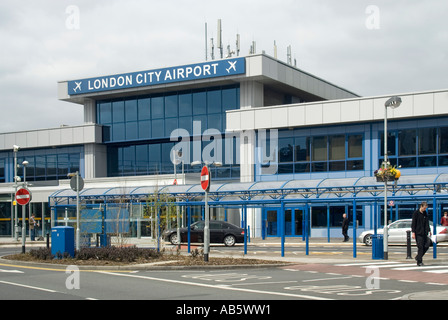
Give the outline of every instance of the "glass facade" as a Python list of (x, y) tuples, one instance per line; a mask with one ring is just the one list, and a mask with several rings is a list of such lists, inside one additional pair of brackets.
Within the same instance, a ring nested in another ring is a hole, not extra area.
[[(448, 127), (431, 127), (429, 128), (417, 128), (394, 130), (388, 130), (388, 158), (391, 164), (405, 168), (418, 168), (444, 166), (448, 166)], [(384, 159), (384, 133), (380, 133), (380, 151), (379, 167)]]
[(105, 143), (169, 138), (172, 131), (179, 128), (184, 129), (192, 134), (193, 126), (193, 121), (200, 121), (202, 131), (213, 128), (221, 132), (225, 132), (225, 111), (239, 108), (239, 85), (222, 87), (175, 92), (115, 100), (105, 100), (97, 102), (97, 123), (103, 125), (103, 139)]
[(324, 135), (318, 136), (301, 136), (279, 137), (278, 142), (278, 174), (294, 174), (316, 172), (347, 171), (364, 169), (364, 160), (363, 145), (364, 135), (361, 133), (354, 134), (349, 134)]
[[(225, 114), (226, 110), (240, 109), (239, 85), (227, 86), (165, 93), (114, 100), (97, 101), (97, 122), (103, 126), (103, 141), (108, 145), (108, 177), (161, 174), (171, 174), (175, 171), (170, 158), (170, 153), (175, 143), (170, 141), (170, 134), (177, 129), (184, 129), (191, 137), (202, 134), (206, 129), (213, 129), (221, 133), (225, 133)], [(239, 178), (239, 166), (239, 161), (230, 164), (226, 164), (221, 168), (216, 168), (215, 177), (224, 178)], [(184, 167), (185, 172), (191, 172), (201, 169), (191, 168), (188, 163)], [(200, 142), (202, 151), (210, 142)], [(197, 122), (201, 125), (194, 131), (193, 122)], [(181, 164), (176, 171), (181, 173)], [(190, 161), (197, 160), (191, 155)]]
[[(23, 150), (19, 151), (17, 158), (18, 169), (16, 174), (23, 179), (24, 174), (22, 162), (26, 160), (28, 164), (26, 168), (26, 181), (41, 181), (67, 179), (67, 174), (81, 170), (81, 162), (84, 157), (84, 149), (81, 145), (76, 147), (66, 147), (46, 149), (41, 149)], [(14, 165), (13, 152), (0, 153), (0, 182), (13, 182), (13, 178), (14, 174), (13, 169)]]

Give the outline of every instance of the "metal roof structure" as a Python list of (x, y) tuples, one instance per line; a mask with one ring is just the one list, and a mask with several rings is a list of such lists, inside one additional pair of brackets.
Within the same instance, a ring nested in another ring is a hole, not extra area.
[[(363, 177), (359, 178), (320, 179), (306, 180), (270, 181), (246, 182), (212, 183), (209, 193), (210, 205), (221, 206), (235, 206), (244, 205), (248, 206), (273, 205), (283, 202), (299, 203), (350, 202), (354, 200), (358, 202), (368, 202), (383, 199), (384, 191), (384, 183), (376, 181), (375, 177)], [(142, 202), (155, 195), (164, 195), (165, 199), (171, 198), (170, 202), (182, 205), (203, 205), (204, 192), (199, 184), (193, 185), (172, 185), (158, 186), (99, 188), (86, 188), (79, 193), (81, 201), (112, 202), (121, 199), (132, 202)], [(388, 184), (388, 199), (398, 201), (404, 201), (434, 198), (448, 200), (448, 173), (433, 175), (423, 175), (403, 176), (398, 180)], [(64, 189), (56, 192), (49, 196), (49, 206), (74, 205), (76, 197), (76, 192), (70, 189)]]

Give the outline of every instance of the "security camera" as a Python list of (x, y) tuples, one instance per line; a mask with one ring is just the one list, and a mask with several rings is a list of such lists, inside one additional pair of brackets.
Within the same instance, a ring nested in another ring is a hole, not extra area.
[(20, 150), (20, 146), (14, 145), (13, 146), (13, 150), (14, 152), (18, 152)]

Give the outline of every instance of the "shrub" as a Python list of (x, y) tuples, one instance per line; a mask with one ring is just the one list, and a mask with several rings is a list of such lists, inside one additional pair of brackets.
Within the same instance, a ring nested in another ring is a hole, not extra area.
[(119, 247), (109, 246), (111, 247), (97, 248), (81, 248), (81, 250), (77, 251), (75, 255), (75, 259), (80, 260), (102, 260), (106, 261), (127, 262), (134, 262), (140, 259), (144, 259), (145, 260), (159, 258), (163, 254), (153, 249), (138, 248), (134, 246), (130, 247)]
[(51, 249), (47, 248), (40, 248), (36, 249), (31, 249), (29, 252), (30, 255), (34, 258), (41, 260), (50, 260), (54, 259), (54, 255), (51, 254)]

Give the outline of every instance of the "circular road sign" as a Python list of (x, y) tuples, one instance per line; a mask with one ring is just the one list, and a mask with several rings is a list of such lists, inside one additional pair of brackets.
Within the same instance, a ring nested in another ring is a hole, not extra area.
[(70, 180), (70, 186), (72, 190), (76, 192), (77, 191), (81, 191), (84, 187), (84, 181), (82, 177), (80, 176), (78, 176), (78, 186), (77, 185), (77, 177), (75, 176), (73, 176)]
[(206, 167), (208, 166), (205, 166), (202, 168), (200, 182), (201, 180), (201, 186), (204, 191), (208, 191), (210, 186), (210, 173), (208, 168)]
[(20, 205), (25, 205), (29, 203), (31, 199), (31, 194), (29, 190), (25, 188), (21, 188), (17, 190), (16, 195), (16, 202)]

